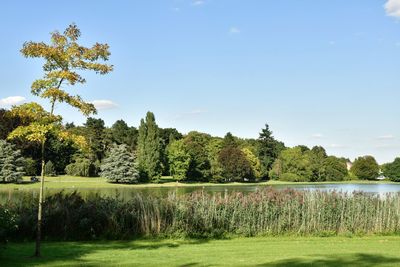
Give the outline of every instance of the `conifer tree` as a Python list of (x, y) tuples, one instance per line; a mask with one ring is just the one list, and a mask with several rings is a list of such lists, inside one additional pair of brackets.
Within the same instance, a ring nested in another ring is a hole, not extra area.
[(159, 129), (156, 123), (154, 114), (152, 112), (148, 112), (145, 120), (142, 119), (139, 129), (138, 148), (138, 158), (141, 177), (147, 179), (154, 181), (158, 181), (161, 176), (162, 171), (161, 164), (161, 146), (159, 134)]
[(139, 176), (139, 172), (133, 156), (128, 150), (127, 145), (123, 144), (121, 145), (114, 145), (110, 150), (110, 154), (105, 158), (101, 167), (101, 176), (105, 177), (109, 182), (120, 183), (134, 183), (138, 182)]
[(0, 182), (17, 182), (22, 181), (24, 160), (21, 156), (21, 152), (15, 149), (14, 145), (10, 144), (3, 140), (0, 140)]

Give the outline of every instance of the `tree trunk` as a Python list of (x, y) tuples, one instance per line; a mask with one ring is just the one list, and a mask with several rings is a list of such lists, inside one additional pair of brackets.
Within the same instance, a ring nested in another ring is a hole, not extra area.
[(43, 202), (44, 194), (44, 189), (45, 169), (45, 159), (44, 154), (45, 142), (42, 142), (42, 146), (41, 151), (42, 155), (41, 166), (41, 182), (39, 198), (38, 214), (37, 229), (36, 243), (35, 254), (36, 258), (41, 256), (41, 250), (40, 252), (41, 245), (41, 241), (42, 211)]

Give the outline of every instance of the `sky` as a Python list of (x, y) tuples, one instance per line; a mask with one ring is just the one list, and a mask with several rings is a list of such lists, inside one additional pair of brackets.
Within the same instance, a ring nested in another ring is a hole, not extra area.
[[(119, 119), (124, 119), (129, 125), (136, 126), (147, 111), (154, 111), (159, 127), (173, 127), (184, 133), (195, 130), (222, 137), (229, 131), (242, 138), (255, 138), (267, 122), (277, 138), (289, 146), (302, 144), (309, 146), (323, 145), (330, 154), (351, 158), (371, 154), (381, 163), (392, 161), (400, 152), (400, 0), (230, 0), (102, 1), (98, 0), (38, 1), (5, 0), (0, 2), (0, 107), (5, 108), (25, 102), (36, 101), (48, 107), (47, 103), (29, 94), (31, 83), (42, 76), (42, 60), (23, 57), (19, 51), (25, 41), (49, 41), (50, 33), (56, 30), (62, 31), (71, 23), (76, 23), (82, 32), (81, 43), (89, 46), (97, 42), (110, 44), (111, 53), (109, 64), (114, 64), (114, 71), (105, 76), (82, 72), (88, 82), (84, 85), (65, 89), (79, 94), (86, 100), (94, 103), (100, 109), (98, 114), (109, 126)], [(58, 105), (55, 110), (67, 122), (84, 123), (85, 117), (64, 105)]]

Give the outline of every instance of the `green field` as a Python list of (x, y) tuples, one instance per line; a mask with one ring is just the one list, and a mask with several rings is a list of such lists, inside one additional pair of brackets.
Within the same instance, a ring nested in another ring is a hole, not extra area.
[(43, 243), (43, 257), (39, 259), (30, 257), (33, 251), (33, 243), (11, 243), (4, 252), (0, 262), (0, 266), (154, 266), (311, 266), (400, 266), (400, 236), (370, 236), (365, 237), (263, 237), (220, 240), (147, 240), (103, 242), (65, 242)]
[[(46, 177), (45, 182), (45, 188), (75, 189), (101, 188), (138, 187), (171, 187), (212, 186), (218, 186), (222, 185), (226, 186), (233, 185), (250, 185), (254, 184), (261, 185), (274, 185), (297, 184), (340, 184), (344, 183), (375, 184), (382, 184), (395, 183), (388, 181), (370, 181), (356, 180), (337, 182), (303, 182), (299, 183), (279, 181), (273, 181), (254, 183), (223, 183), (225, 184), (210, 183), (175, 182), (171, 177), (163, 177), (160, 182), (156, 184), (152, 183), (142, 184), (118, 184), (108, 183), (105, 178), (95, 178), (79, 177), (65, 176), (60, 176), (56, 177)], [(28, 177), (24, 177), (23, 183), (17, 184), (9, 183), (11, 184), (0, 184), (0, 189), (20, 189), (39, 188), (41, 183), (30, 183)]]

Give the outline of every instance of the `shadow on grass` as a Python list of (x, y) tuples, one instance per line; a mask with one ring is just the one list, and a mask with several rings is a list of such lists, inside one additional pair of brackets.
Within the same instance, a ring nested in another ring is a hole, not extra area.
[(292, 259), (282, 260), (274, 262), (270, 262), (262, 264), (256, 266), (268, 267), (277, 266), (275, 267), (286, 266), (302, 267), (305, 266), (322, 266), (326, 267), (337, 266), (359, 266), (368, 267), (384, 265), (396, 266), (400, 266), (400, 257), (390, 257), (384, 256), (377, 254), (367, 254), (360, 253), (356, 254), (347, 254), (334, 256), (320, 255), (315, 255), (315, 259), (294, 258)]
[[(42, 245), (42, 256), (38, 258), (32, 256), (34, 251), (34, 243), (12, 243), (0, 252), (0, 266), (36, 266), (40, 265), (53, 266), (69, 266), (73, 265), (86, 266), (104, 266), (103, 260), (108, 260), (108, 256), (118, 252), (118, 250), (130, 251), (141, 250), (155, 250), (163, 248), (178, 248), (182, 245), (202, 244), (210, 241), (207, 239), (191, 239), (174, 241), (158, 239), (141, 239), (134, 241), (109, 241), (87, 242), (44, 242)], [(86, 260), (84, 256), (100, 252), (102, 258)], [(193, 263), (188, 266), (196, 266), (198, 263)], [(114, 259), (118, 261), (118, 257)], [(118, 262), (114, 263), (118, 266)]]

